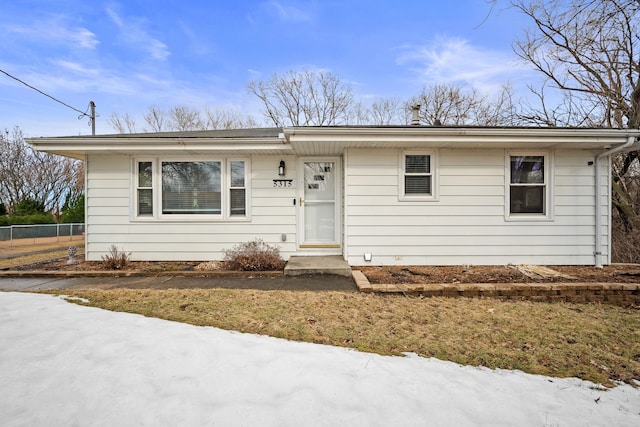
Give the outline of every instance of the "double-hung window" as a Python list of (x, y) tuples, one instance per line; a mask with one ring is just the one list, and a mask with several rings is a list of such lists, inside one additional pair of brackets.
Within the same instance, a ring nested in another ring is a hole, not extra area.
[(149, 217), (159, 219), (185, 218), (200, 219), (222, 219), (247, 216), (247, 159), (212, 159), (192, 160), (162, 159), (140, 160), (135, 161), (136, 179), (136, 216), (140, 218)]
[(153, 216), (154, 212), (153, 207), (153, 161), (140, 161), (136, 163), (136, 172), (137, 176), (136, 183), (137, 211), (136, 216)]
[(230, 216), (246, 216), (246, 170), (245, 161), (241, 160), (231, 160), (229, 163), (230, 172), (229, 197), (229, 203), (230, 207), (229, 212)]
[(549, 215), (549, 166), (548, 155), (544, 153), (509, 153), (507, 157), (508, 165), (508, 216), (512, 217), (525, 216), (534, 216), (545, 217)]
[(400, 200), (435, 200), (436, 196), (436, 176), (435, 172), (437, 163), (437, 158), (434, 152), (412, 151), (401, 151), (400, 168), (400, 188), (399, 190)]

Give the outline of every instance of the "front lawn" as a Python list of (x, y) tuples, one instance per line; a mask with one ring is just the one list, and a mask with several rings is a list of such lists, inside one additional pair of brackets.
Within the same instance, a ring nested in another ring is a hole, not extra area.
[(640, 310), (609, 305), (519, 302), (458, 298), (428, 298), (336, 292), (303, 292), (213, 289), (201, 290), (85, 290), (67, 289), (69, 295), (88, 299), (92, 306), (199, 325), (266, 335), (293, 340), (347, 347), (387, 355), (397, 355), (408, 352), (469, 365), (521, 370), (529, 373), (560, 377), (577, 377), (610, 386), (617, 381), (632, 383), (640, 380)]

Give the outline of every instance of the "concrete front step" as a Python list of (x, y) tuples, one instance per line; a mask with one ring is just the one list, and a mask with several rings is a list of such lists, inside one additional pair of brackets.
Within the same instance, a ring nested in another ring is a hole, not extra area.
[(340, 256), (291, 256), (284, 269), (284, 276), (291, 276), (323, 274), (330, 274), (350, 277), (352, 273), (349, 264)]

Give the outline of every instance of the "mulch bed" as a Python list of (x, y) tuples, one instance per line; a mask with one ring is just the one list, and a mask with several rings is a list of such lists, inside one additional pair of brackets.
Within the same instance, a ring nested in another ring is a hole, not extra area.
[(561, 276), (553, 277), (530, 277), (523, 273), (515, 266), (447, 266), (427, 267), (423, 266), (407, 267), (363, 267), (357, 268), (362, 271), (370, 282), (374, 284), (402, 284), (461, 283), (546, 283), (561, 282), (565, 283), (580, 282), (593, 282), (640, 283), (640, 265), (623, 264), (607, 266), (603, 268), (597, 268), (589, 266), (550, 266), (551, 269), (561, 274)]
[[(502, 266), (417, 266), (353, 267), (361, 270), (372, 284), (485, 283), (514, 283), (593, 282), (640, 283), (640, 264), (617, 264), (599, 268), (588, 266), (550, 266), (553, 271), (560, 274), (556, 277), (530, 277), (515, 266), (510, 265)], [(17, 270), (80, 271), (102, 271), (107, 270), (101, 261), (84, 261), (83, 255), (77, 255), (75, 264), (68, 264), (66, 258), (25, 265), (15, 268)], [(132, 261), (124, 270), (133, 270), (146, 272), (210, 270), (221, 268), (211, 263), (195, 262), (156, 262)]]

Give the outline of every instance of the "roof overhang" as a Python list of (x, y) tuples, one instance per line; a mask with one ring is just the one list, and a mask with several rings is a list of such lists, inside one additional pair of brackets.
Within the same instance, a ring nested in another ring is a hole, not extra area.
[(235, 155), (258, 154), (293, 154), (293, 150), (290, 144), (286, 141), (281, 129), (252, 129), (245, 132), (233, 131), (170, 132), (162, 133), (132, 134), (85, 136), (28, 138), (27, 141), (38, 150), (60, 155), (81, 159), (90, 154), (112, 154), (161, 156), (168, 155), (178, 156), (203, 155)]
[(637, 140), (640, 131), (635, 129), (541, 128), (478, 127), (366, 126), (355, 127), (338, 126), (334, 127), (294, 127), (224, 131), (176, 132), (87, 136), (28, 138), (28, 142), (38, 150), (80, 159), (90, 154), (159, 155), (240, 155), (255, 154), (278, 155), (294, 154), (310, 156), (340, 155), (349, 148), (418, 148), (441, 149), (470, 148), (481, 149), (576, 149), (591, 150), (598, 153), (626, 144), (632, 137), (635, 142), (624, 149), (628, 151), (640, 149), (640, 144)]
[[(328, 155), (341, 153), (346, 148), (421, 148), (444, 149), (466, 148), (485, 149), (580, 149), (601, 152), (627, 143), (630, 138), (639, 138), (640, 130), (634, 129), (539, 128), (463, 127), (440, 127), (407, 126), (403, 127), (337, 127), (331, 128), (309, 127), (291, 127), (283, 129), (286, 138), (297, 153), (307, 155)], [(633, 145), (627, 148), (628, 151), (640, 149), (640, 144), (637, 140)]]

